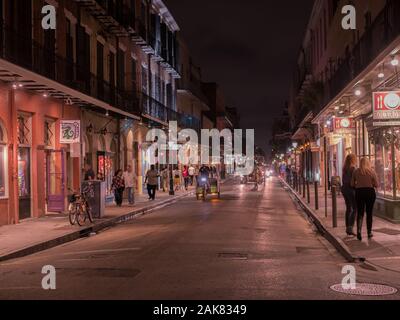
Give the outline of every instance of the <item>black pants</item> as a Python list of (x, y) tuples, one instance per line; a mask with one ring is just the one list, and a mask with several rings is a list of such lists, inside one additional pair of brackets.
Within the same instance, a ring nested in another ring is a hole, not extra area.
[(373, 209), (376, 199), (376, 194), (375, 189), (371, 188), (361, 188), (356, 190), (357, 214), (357, 231), (361, 234), (362, 229), (364, 214), (366, 210), (367, 216), (367, 229), (368, 233), (372, 233), (373, 217)]
[(190, 177), (184, 177), (184, 182), (185, 190), (188, 190), (188, 188), (190, 181)]
[(346, 230), (349, 234), (349, 232), (353, 232), (353, 227), (354, 227), (357, 209), (357, 205), (356, 200), (355, 191), (353, 188), (349, 187), (343, 187), (342, 189), (342, 193), (345, 201), (346, 209), (345, 222), (346, 220)]
[(156, 194), (157, 185), (149, 185), (148, 183), (147, 187), (149, 198), (150, 199), (155, 200)]
[(115, 189), (114, 192), (115, 197), (115, 201), (117, 205), (117, 206), (121, 206), (123, 201), (123, 196), (124, 188), (117, 188), (119, 189)]

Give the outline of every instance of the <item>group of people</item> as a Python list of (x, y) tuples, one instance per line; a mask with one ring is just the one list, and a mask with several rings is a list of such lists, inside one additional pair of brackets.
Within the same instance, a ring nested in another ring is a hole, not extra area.
[(112, 181), (111, 187), (113, 192), (114, 192), (115, 202), (117, 206), (121, 207), (123, 202), (123, 196), (125, 191), (127, 192), (128, 200), (129, 205), (134, 205), (135, 201), (134, 196), (134, 188), (136, 184), (136, 177), (130, 165), (128, 165), (126, 171), (124, 172), (120, 169), (116, 171)]
[[(117, 206), (122, 206), (124, 192), (127, 191), (129, 205), (134, 205), (134, 187), (136, 184), (136, 177), (133, 172), (132, 167), (128, 166), (126, 171), (118, 170), (116, 172), (113, 179), (111, 188), (114, 193), (115, 199)], [(169, 188), (169, 169), (165, 168), (159, 173), (155, 166), (156, 165), (151, 165), (150, 170), (147, 171), (145, 178), (149, 200), (154, 201), (156, 198), (156, 193), (158, 189), (160, 179), (161, 188), (165, 193)], [(183, 187), (187, 192), (189, 185), (193, 185), (198, 175), (194, 166), (184, 166), (182, 170), (175, 168), (173, 172), (174, 189), (177, 191)]]
[[(188, 190), (189, 186), (193, 186), (194, 183), (198, 174), (196, 169), (193, 165), (187, 166), (185, 165), (181, 171), (177, 166), (172, 171), (173, 179), (173, 186), (175, 192), (182, 189)], [(170, 171), (168, 167), (165, 167), (161, 172), (161, 189), (165, 192), (169, 189), (170, 177)]]
[[(351, 154), (346, 157), (343, 169), (342, 186), (341, 190), (345, 200), (346, 208), (346, 233), (350, 236), (357, 236), (358, 240), (362, 241), (362, 229), (365, 212), (367, 217), (367, 225), (368, 239), (373, 237), (372, 229), (373, 223), (373, 210), (376, 199), (376, 189), (378, 186), (378, 180), (376, 172), (374, 171), (368, 158), (361, 158), (359, 168), (357, 168), (357, 158), (355, 154)], [(357, 222), (357, 234), (354, 234), (353, 229), (356, 220)]]

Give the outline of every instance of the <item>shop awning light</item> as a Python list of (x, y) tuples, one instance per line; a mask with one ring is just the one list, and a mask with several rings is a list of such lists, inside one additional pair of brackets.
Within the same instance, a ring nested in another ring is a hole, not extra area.
[(381, 79), (385, 77), (385, 74), (381, 72), (381, 73), (378, 74), (378, 78), (382, 78)]
[(360, 89), (356, 89), (358, 90), (355, 90), (355, 95), (357, 96), (361, 96), (362, 92)]
[(399, 60), (397, 58), (393, 58), (391, 62), (392, 66), (398, 66), (399, 64)]

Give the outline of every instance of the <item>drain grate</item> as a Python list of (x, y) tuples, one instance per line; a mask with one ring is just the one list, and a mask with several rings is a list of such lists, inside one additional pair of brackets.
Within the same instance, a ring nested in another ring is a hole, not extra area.
[(330, 287), (331, 290), (341, 293), (350, 295), (369, 296), (381, 296), (392, 295), (398, 292), (396, 288), (384, 285), (367, 283), (359, 283), (361, 284), (356, 284), (356, 288), (354, 289), (344, 289), (342, 285), (343, 284), (337, 284)]

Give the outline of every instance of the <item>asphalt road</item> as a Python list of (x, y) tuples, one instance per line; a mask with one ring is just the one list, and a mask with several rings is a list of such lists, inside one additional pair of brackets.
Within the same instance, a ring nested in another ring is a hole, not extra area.
[[(105, 231), (95, 236), (83, 239), (24, 258), (0, 263), (0, 299), (228, 299), (340, 299), (359, 298), (333, 292), (328, 287), (342, 281), (342, 267), (347, 264), (325, 240), (318, 235), (276, 179), (271, 179), (262, 190), (253, 193), (250, 186), (241, 186), (233, 182), (223, 186), (222, 199), (210, 199), (206, 202), (196, 201), (194, 197), (185, 199), (130, 222)], [(359, 280), (370, 281), (392, 281), (399, 284), (398, 277), (384, 272), (357, 267)], [(43, 290), (41, 286), (43, 276), (41, 272), (44, 265), (53, 265), (56, 269), (56, 290)], [(393, 295), (391, 299), (398, 299), (399, 295)]]

